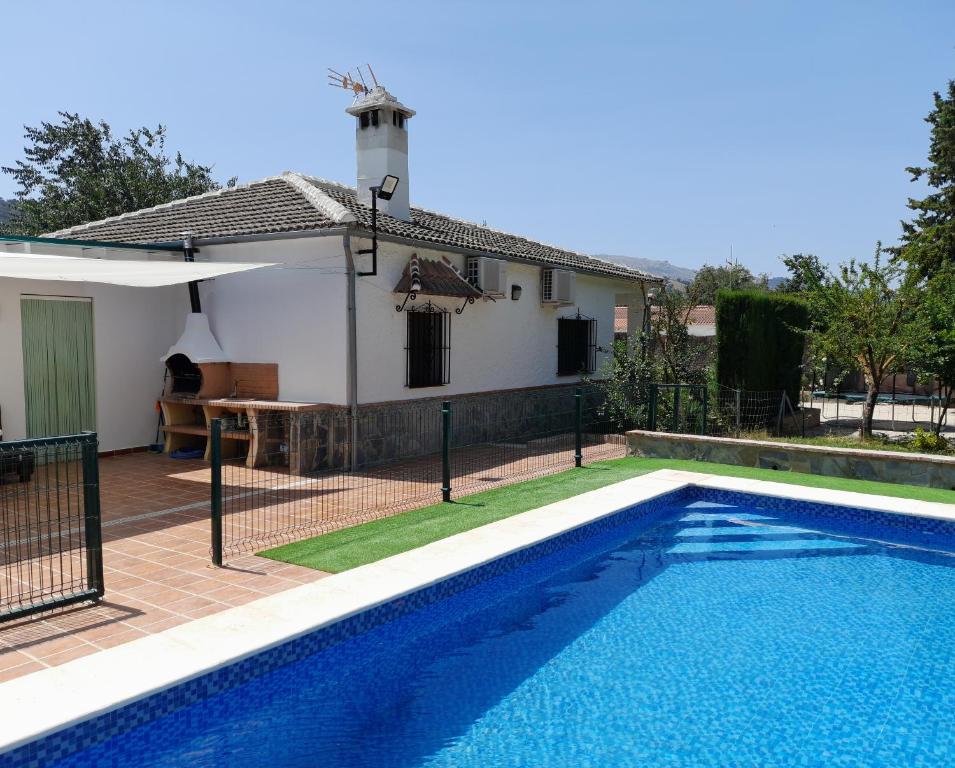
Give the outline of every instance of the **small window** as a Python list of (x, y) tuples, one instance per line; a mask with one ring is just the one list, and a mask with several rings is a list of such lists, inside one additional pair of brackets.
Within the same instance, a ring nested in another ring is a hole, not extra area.
[(392, 111), (392, 121), (394, 126), (398, 126), (398, 115), (397, 111)]
[(406, 374), (407, 386), (415, 388), (445, 385), (449, 382), (450, 352), (450, 318), (449, 313), (429, 303), (424, 309), (407, 311), (407, 347)]
[(584, 373), (593, 373), (596, 369), (596, 319), (584, 317), (578, 314), (574, 317), (558, 319), (558, 375), (574, 375)]
[(404, 128), (405, 118), (404, 114), (399, 112), (397, 115), (397, 124), (399, 128)]
[(371, 125), (378, 128), (379, 122), (379, 110), (375, 109), (370, 111), (370, 115)]
[(369, 112), (362, 112), (359, 116), (360, 127), (363, 129), (368, 128), (370, 123)]

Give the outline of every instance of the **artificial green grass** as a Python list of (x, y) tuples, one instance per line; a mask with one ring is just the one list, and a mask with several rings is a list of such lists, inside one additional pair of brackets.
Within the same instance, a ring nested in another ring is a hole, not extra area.
[(718, 464), (688, 460), (641, 458), (627, 458), (606, 461), (517, 484), (475, 494), (452, 502), (432, 505), (279, 547), (260, 553), (263, 557), (336, 573), (371, 562), (498, 520), (626, 479), (661, 469), (675, 469), (720, 475), (781, 482), (790, 484), (955, 504), (955, 491)]

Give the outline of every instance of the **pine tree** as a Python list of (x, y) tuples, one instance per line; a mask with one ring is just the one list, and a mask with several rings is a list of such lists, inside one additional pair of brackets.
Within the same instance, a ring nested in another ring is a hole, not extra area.
[(912, 181), (924, 179), (932, 191), (921, 199), (910, 198), (908, 206), (916, 214), (911, 222), (902, 222), (902, 245), (892, 251), (910, 263), (924, 276), (933, 276), (944, 264), (955, 263), (955, 81), (949, 81), (947, 95), (934, 93), (934, 109), (925, 119), (931, 127), (931, 138), (927, 166), (906, 168), (912, 176)]

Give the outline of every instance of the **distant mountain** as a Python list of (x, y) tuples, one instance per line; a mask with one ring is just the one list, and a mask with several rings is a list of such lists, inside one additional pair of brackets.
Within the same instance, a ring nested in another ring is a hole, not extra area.
[(632, 256), (608, 255), (599, 254), (594, 257), (624, 266), (634, 268), (658, 277), (662, 277), (685, 285), (692, 281), (696, 274), (696, 270), (671, 264), (670, 262), (663, 260), (657, 260)]
[(776, 290), (788, 278), (782, 277), (770, 277), (768, 280), (768, 287), (772, 290)]
[[(596, 255), (594, 257), (624, 266), (634, 268), (656, 276), (666, 278), (681, 290), (691, 283), (696, 275), (696, 270), (672, 264), (664, 260), (657, 260), (631, 256), (605, 255)], [(787, 278), (781, 277), (769, 277), (768, 282), (769, 290), (774, 290)]]

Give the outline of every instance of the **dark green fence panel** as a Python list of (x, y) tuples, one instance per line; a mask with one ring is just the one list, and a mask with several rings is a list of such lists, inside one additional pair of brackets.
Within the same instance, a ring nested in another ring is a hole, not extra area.
[(96, 433), (6, 442), (0, 442), (0, 621), (10, 620), (69, 604), (97, 600), (104, 595), (102, 536)]

